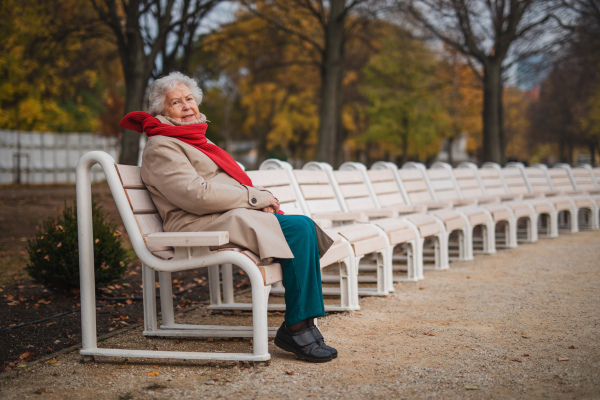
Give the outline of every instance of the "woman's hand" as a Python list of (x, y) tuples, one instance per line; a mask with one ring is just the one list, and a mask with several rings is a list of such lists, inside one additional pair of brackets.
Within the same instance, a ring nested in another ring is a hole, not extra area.
[(269, 206), (266, 207), (261, 210), (264, 212), (275, 214), (279, 211), (280, 205), (278, 200), (273, 196), (269, 194)]

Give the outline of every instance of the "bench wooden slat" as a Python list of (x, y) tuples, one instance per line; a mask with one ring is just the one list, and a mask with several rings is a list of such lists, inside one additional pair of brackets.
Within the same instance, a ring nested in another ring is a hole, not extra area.
[(257, 170), (255, 171), (246, 171), (255, 186), (259, 186), (268, 187), (290, 185), (290, 179), (287, 171), (283, 170)]
[(125, 191), (131, 207), (135, 215), (136, 214), (153, 214), (158, 212), (152, 200), (148, 191), (144, 189), (126, 189)]
[(289, 186), (274, 186), (267, 189), (279, 200), (280, 204), (298, 201), (293, 187)]
[(136, 166), (116, 164), (115, 166), (118, 174), (120, 178), (122, 184), (125, 189), (146, 189), (146, 188), (141, 178), (141, 168)]
[(369, 197), (369, 191), (367, 186), (363, 183), (356, 184), (355, 182), (351, 184), (340, 184), (340, 189), (345, 199), (363, 197)]
[(220, 246), (229, 243), (229, 235), (228, 231), (213, 231), (209, 232), (156, 232), (145, 237), (146, 244), (150, 247), (166, 246), (173, 247), (190, 247), (213, 246)]
[(332, 187), (330, 185), (316, 184), (304, 184), (300, 186), (304, 197), (307, 201), (311, 200), (320, 199), (335, 199), (335, 194)]
[(294, 175), (299, 185), (310, 183), (315, 184), (324, 184), (329, 185), (329, 179), (325, 171), (309, 170), (294, 170)]
[(162, 219), (159, 214), (139, 214), (134, 216), (138, 224), (140, 231), (144, 237), (150, 234), (158, 232), (163, 232), (163, 223)]

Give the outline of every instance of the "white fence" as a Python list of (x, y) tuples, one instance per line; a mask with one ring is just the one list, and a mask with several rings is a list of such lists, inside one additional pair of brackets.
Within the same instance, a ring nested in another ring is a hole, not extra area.
[[(80, 157), (87, 152), (94, 150), (101, 150), (107, 152), (116, 159), (118, 155), (118, 139), (113, 137), (104, 137), (88, 133), (48, 133), (13, 131), (0, 130), (0, 184), (15, 183), (75, 183), (75, 168)], [(92, 171), (92, 182), (104, 180), (104, 175), (98, 165)]]

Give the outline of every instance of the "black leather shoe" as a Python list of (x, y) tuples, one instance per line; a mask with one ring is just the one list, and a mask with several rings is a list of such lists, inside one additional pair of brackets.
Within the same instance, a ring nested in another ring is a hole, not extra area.
[(308, 329), (316, 340), (316, 343), (326, 350), (329, 351), (334, 359), (338, 356), (338, 353), (336, 349), (332, 347), (327, 345), (324, 343), (324, 339), (322, 335), (318, 329), (316, 325), (314, 325), (308, 328)]
[(300, 332), (294, 333), (288, 331), (284, 322), (278, 330), (274, 342), (278, 347), (286, 351), (293, 353), (302, 359), (311, 362), (326, 362), (332, 360), (332, 354), (318, 345), (315, 338), (310, 330), (305, 330)]

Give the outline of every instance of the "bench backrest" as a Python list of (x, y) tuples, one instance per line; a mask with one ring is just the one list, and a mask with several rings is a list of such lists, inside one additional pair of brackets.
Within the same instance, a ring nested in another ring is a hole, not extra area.
[(410, 205), (419, 205), (425, 203), (431, 203), (436, 201), (429, 189), (427, 183), (426, 178), (420, 170), (416, 169), (399, 169), (398, 174), (403, 184), (407, 194)]
[(252, 171), (247, 171), (248, 176), (250, 177), (254, 185), (263, 187), (268, 190), (279, 200), (280, 204), (281, 210), (287, 214), (293, 214), (302, 215), (303, 213), (300, 203), (293, 188), (290, 178), (286, 170), (256, 170)]
[(379, 209), (378, 205), (371, 198), (370, 192), (362, 172), (358, 170), (334, 170), (333, 174), (339, 187), (347, 207), (349, 211), (358, 211)]
[(373, 169), (366, 171), (380, 206), (383, 208), (397, 206), (407, 205), (407, 204), (397, 183), (393, 171), (389, 169), (380, 169), (374, 170)]
[(594, 177), (597, 188), (600, 189), (600, 167), (594, 167), (592, 170), (593, 177)]
[[(141, 178), (141, 168), (137, 166), (115, 164), (116, 169), (138, 226), (144, 240), (150, 234), (158, 232), (163, 232), (163, 222), (150, 196), (150, 194)], [(161, 246), (147, 247), (154, 255), (163, 258), (168, 258), (172, 256), (170, 247)]]
[(528, 188), (527, 183), (520, 169), (515, 167), (506, 167), (502, 168), (501, 172), (510, 194), (515, 195), (522, 195), (530, 193)]
[(574, 179), (578, 189), (584, 191), (593, 191), (598, 190), (593, 179), (592, 174), (593, 172), (589, 169), (580, 167), (576, 167), (571, 169), (572, 175)]
[(427, 170), (428, 177), (432, 188), (438, 201), (447, 201), (460, 200), (461, 196), (454, 183), (451, 170), (439, 168), (440, 169), (430, 169)]
[(485, 189), (485, 192), (490, 196), (496, 196), (501, 195), (508, 194), (505, 187), (501, 173), (501, 171), (495, 168), (480, 168), (478, 171), (481, 182)]
[(330, 182), (326, 171), (318, 170), (302, 170), (294, 169), (293, 173), (302, 193), (310, 213), (313, 214), (317, 213), (342, 212), (343, 210), (336, 197), (335, 192)]
[(567, 170), (563, 168), (549, 168), (547, 171), (555, 190), (565, 192), (572, 192), (575, 190), (573, 186), (572, 182)]
[(525, 167), (524, 169), (526, 177), (531, 187), (533, 193), (540, 194), (551, 192), (552, 188), (547, 178), (546, 173), (543, 169), (534, 167)]
[(467, 199), (480, 198), (485, 197), (486, 193), (483, 191), (478, 178), (476, 170), (468, 168), (456, 168), (452, 170), (463, 198)]

